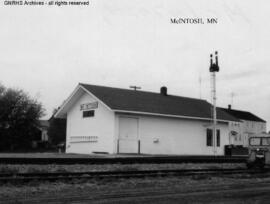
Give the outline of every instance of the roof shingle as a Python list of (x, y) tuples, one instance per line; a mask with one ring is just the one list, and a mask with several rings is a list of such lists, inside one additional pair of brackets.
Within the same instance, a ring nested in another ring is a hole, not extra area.
[[(211, 109), (211, 104), (204, 100), (178, 96), (170, 95), (165, 96), (159, 93), (148, 92), (142, 91), (137, 91), (126, 89), (114, 88), (110, 87), (100, 86), (85, 84), (80, 83), (80, 85), (93, 94), (102, 101), (113, 110), (124, 111), (144, 112), (148, 113), (169, 115), (178, 116), (192, 117), (203, 118), (207, 119), (212, 118)], [(239, 120), (221, 110), (217, 110), (217, 118), (221, 120), (233, 121), (237, 121)]]

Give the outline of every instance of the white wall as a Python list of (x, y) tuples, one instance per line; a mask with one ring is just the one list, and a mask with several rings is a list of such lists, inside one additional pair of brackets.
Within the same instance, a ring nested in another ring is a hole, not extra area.
[[(93, 117), (82, 118), (82, 112), (80, 109), (80, 105), (83, 104), (97, 101), (97, 100), (85, 92), (74, 104), (67, 114), (67, 128), (66, 153), (76, 153), (89, 154), (93, 152), (103, 152), (114, 153), (114, 145), (113, 147), (114, 141), (114, 113), (108, 109), (100, 102), (98, 104), (98, 108), (92, 110), (95, 110), (95, 116)], [(71, 137), (75, 137), (77, 136), (97, 136), (97, 139), (91, 140), (95, 142), (86, 141), (78, 142), (72, 142)]]
[(253, 134), (259, 133), (266, 132), (266, 123), (261, 122), (251, 121), (244, 120), (243, 123), (243, 132), (250, 133), (255, 133)]
[(234, 122), (229, 122), (229, 128), (230, 132), (233, 131), (237, 132), (239, 134), (235, 135), (232, 135), (231, 133), (230, 138), (230, 144), (237, 145), (244, 145), (245, 138), (245, 134), (244, 136), (242, 129), (243, 129), (243, 124), (242, 122), (238, 122), (232, 121)]
[[(135, 117), (139, 119), (138, 132), (141, 145), (140, 152), (144, 154), (171, 154), (194, 155), (213, 155), (213, 147), (207, 147), (206, 142), (206, 129), (210, 126), (209, 122), (194, 120), (179, 119), (155, 117), (153, 116), (126, 116), (129, 117)], [(229, 144), (229, 131), (228, 124), (224, 123), (217, 125), (221, 132), (220, 141), (221, 145), (217, 150), (219, 155), (224, 155), (224, 145)], [(119, 114), (116, 121), (119, 122)], [(158, 143), (154, 143), (154, 140), (158, 140)], [(125, 115), (121, 115), (122, 118)], [(115, 134), (119, 135), (119, 132)]]

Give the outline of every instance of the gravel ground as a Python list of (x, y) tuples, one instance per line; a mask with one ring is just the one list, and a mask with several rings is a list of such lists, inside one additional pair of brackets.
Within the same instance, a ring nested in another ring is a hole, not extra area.
[(0, 165), (0, 173), (36, 173), (41, 172), (39, 173), (46, 172), (75, 172), (96, 171), (117, 171), (124, 170), (122, 171), (133, 170), (145, 170), (168, 169), (193, 169), (216, 168), (244, 168), (247, 166), (243, 163), (222, 163), (224, 164), (213, 163), (209, 164), (209, 163), (183, 163), (179, 164), (113, 164), (91, 165), (83, 165), (79, 164), (69, 165), (30, 165), (4, 164)]
[[(158, 156), (164, 157), (169, 156), (167, 157), (174, 156), (178, 156), (182, 157), (179, 155), (160, 155), (140, 154), (107, 154), (99, 153), (93, 154), (95, 153), (89, 154), (83, 154), (67, 153), (47, 152), (42, 153), (36, 152), (38, 153), (0, 153), (0, 158), (6, 158), (10, 157), (15, 158), (102, 158), (100, 157), (107, 158), (117, 158), (136, 157), (160, 157)], [(185, 156), (189, 156), (187, 155), (182, 155)]]
[(10, 158), (8, 157), (17, 158), (90, 158), (101, 157), (105, 157), (108, 155), (104, 154), (75, 154), (57, 153), (51, 153), (45, 152), (47, 153), (0, 153), (0, 158)]
[(153, 178), (135, 179), (126, 179), (104, 180), (100, 180), (94, 179), (85, 181), (81, 180), (75, 180), (65, 183), (60, 182), (52, 183), (41, 183), (37, 181), (32, 182), (25, 185), (14, 185), (8, 184), (4, 186), (0, 186), (0, 203), (4, 203), (11, 200), (16, 201), (31, 199), (42, 200), (50, 198), (61, 199), (69, 197), (79, 197), (76, 199), (80, 199), (79, 195), (90, 196), (99, 194), (101, 197), (106, 193), (114, 193), (118, 194), (124, 191), (128, 191), (133, 192), (145, 190), (150, 192), (155, 189), (161, 188), (168, 189), (181, 189), (185, 191), (189, 188), (191, 190), (195, 188), (206, 190), (208, 186), (212, 188), (231, 185), (237, 185), (240, 190), (242, 185), (248, 186), (249, 184), (264, 183), (270, 183), (270, 178), (257, 178), (249, 176), (237, 175), (233, 176), (220, 177), (206, 176), (200, 177), (200, 176), (180, 178), (180, 177)]

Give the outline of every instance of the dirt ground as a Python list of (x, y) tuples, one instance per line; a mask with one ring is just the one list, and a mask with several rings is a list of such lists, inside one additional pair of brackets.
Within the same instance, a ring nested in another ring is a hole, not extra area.
[(154, 204), (163, 203), (270, 203), (270, 177), (265, 177), (261, 178), (248, 175), (236, 175), (234, 176), (219, 177), (201, 176), (195, 176), (187, 178), (174, 177), (158, 178), (132, 179), (104, 180), (74, 180), (67, 183), (58, 182), (56, 183), (41, 183), (37, 181), (29, 183), (26, 185), (13, 185), (9, 184), (4, 186), (0, 186), (0, 203), (60, 203), (156, 203)]

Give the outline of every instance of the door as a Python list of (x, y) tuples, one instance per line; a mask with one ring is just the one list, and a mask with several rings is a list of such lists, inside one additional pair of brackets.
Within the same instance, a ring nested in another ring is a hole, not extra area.
[(137, 118), (125, 117), (120, 117), (119, 120), (119, 133), (118, 148), (118, 152), (121, 153), (139, 153), (139, 149), (138, 130), (138, 120)]

